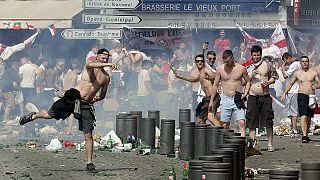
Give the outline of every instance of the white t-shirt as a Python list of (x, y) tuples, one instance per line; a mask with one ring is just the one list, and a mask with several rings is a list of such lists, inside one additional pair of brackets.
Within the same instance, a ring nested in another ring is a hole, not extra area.
[[(288, 77), (286, 80), (286, 86), (290, 83), (292, 76), (294, 72), (299, 70), (301, 69), (301, 65), (299, 61), (295, 60), (297, 61), (292, 62), (292, 63), (289, 67), (285, 72)], [(293, 85), (289, 92), (287, 93), (298, 93), (299, 86), (297, 80)]]
[(23, 88), (35, 88), (36, 72), (37, 70), (35, 66), (31, 64), (23, 64), (19, 69), (19, 74), (22, 78), (20, 85)]
[(111, 72), (122, 72), (121, 68), (122, 68), (123, 63), (120, 55), (116, 52), (115, 51), (112, 55), (112, 62), (113, 64), (117, 64), (119, 66), (118, 70), (114, 70)]
[(281, 54), (279, 47), (278, 47), (273, 44), (270, 46), (271, 47), (265, 48), (262, 50), (262, 54), (263, 58), (265, 56), (271, 56), (275, 58), (278, 58)]
[(146, 81), (150, 81), (149, 72), (145, 69), (143, 69), (139, 72), (138, 77), (138, 87), (137, 96), (147, 96), (151, 94), (147, 88), (146, 89), (145, 83)]
[(168, 93), (174, 93), (178, 92), (177, 81), (178, 81), (174, 74), (172, 70), (170, 70), (168, 76)]

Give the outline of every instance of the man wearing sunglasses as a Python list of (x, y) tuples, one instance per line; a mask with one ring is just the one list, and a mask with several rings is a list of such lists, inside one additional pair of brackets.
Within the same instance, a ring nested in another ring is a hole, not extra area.
[(209, 106), (209, 101), (210, 101), (213, 88), (213, 83), (215, 75), (215, 73), (210, 69), (206, 67), (205, 66), (205, 61), (203, 53), (198, 55), (196, 55), (195, 59), (195, 63), (197, 68), (199, 72), (200, 73), (198, 77), (187, 76), (183, 76), (175, 72), (175, 76), (179, 79), (180, 79), (191, 82), (200, 82), (202, 89), (205, 93), (205, 97), (203, 98), (201, 103), (200, 103), (196, 109), (196, 115), (198, 118), (198, 124), (205, 124), (208, 119), (213, 125), (217, 126), (221, 126), (221, 125), (220, 121), (215, 118), (214, 115), (216, 113), (217, 109), (220, 104), (220, 97), (218, 93), (215, 93), (214, 101), (214, 106), (210, 112), (208, 108)]

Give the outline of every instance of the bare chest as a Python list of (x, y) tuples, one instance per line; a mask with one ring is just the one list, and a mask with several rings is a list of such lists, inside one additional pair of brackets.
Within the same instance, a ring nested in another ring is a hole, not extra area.
[(221, 79), (224, 81), (236, 81), (241, 80), (242, 76), (242, 72), (241, 71), (236, 69), (237, 68), (234, 68), (231, 70), (226, 69), (221, 72)]
[(301, 82), (306, 82), (306, 81), (310, 82), (314, 80), (315, 78), (315, 74), (308, 71), (306, 72), (302, 72), (297, 75), (297, 79)]

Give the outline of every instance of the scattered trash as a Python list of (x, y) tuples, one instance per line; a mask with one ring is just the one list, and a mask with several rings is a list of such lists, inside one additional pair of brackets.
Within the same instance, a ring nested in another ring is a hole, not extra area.
[(35, 148), (36, 146), (36, 142), (32, 141), (30, 141), (26, 143), (26, 146), (30, 148)]
[(7, 171), (4, 173), (9, 174), (14, 174), (16, 172), (14, 171)]
[(93, 140), (99, 143), (101, 142), (101, 139), (102, 137), (100, 133), (96, 133), (93, 137)]
[(60, 165), (60, 167), (65, 167), (65, 165)]
[(77, 143), (74, 143), (66, 141), (64, 143), (64, 147), (72, 147), (77, 145)]
[(245, 177), (251, 178), (255, 178), (253, 177), (258, 174), (258, 171), (256, 169), (250, 168), (245, 168)]
[(121, 145), (122, 143), (120, 139), (115, 133), (112, 129), (111, 131), (108, 132), (105, 136), (101, 138), (100, 144), (103, 145), (107, 145), (107, 141), (110, 139), (110, 135), (111, 137), (114, 141), (115, 144), (117, 144)]
[(62, 149), (62, 145), (60, 141), (59, 142), (58, 138), (53, 139), (51, 140), (49, 145), (47, 146), (46, 147), (47, 150), (52, 151), (56, 151)]
[(48, 126), (48, 125), (44, 127), (39, 129), (39, 133), (43, 135), (47, 135), (54, 134), (58, 133), (57, 129), (53, 126)]
[(289, 133), (289, 128), (290, 126), (286, 124), (282, 124), (278, 126), (277, 126), (273, 129), (275, 129), (275, 134), (279, 136), (288, 135)]

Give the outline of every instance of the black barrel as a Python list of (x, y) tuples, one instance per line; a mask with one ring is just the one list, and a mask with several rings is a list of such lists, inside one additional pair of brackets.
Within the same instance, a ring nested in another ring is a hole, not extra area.
[(124, 133), (125, 129), (125, 121), (126, 115), (122, 115), (124, 114), (120, 115), (116, 115), (116, 135), (120, 138), (123, 143), (125, 138), (124, 137), (125, 131)]
[(194, 158), (197, 159), (201, 156), (207, 155), (207, 129), (208, 125), (206, 124), (198, 124), (196, 125), (195, 126), (195, 137), (194, 152)]
[(155, 118), (142, 118), (140, 123), (141, 127), (141, 138), (140, 138), (143, 143), (151, 147), (151, 149), (155, 149)]
[(175, 154), (174, 153), (174, 147), (175, 129), (175, 120), (163, 119), (161, 119), (161, 123), (160, 138), (160, 154), (167, 155)]
[(189, 109), (179, 109), (179, 127), (181, 127), (180, 123), (181, 124), (183, 122), (190, 122), (191, 120), (191, 110)]
[(320, 178), (320, 161), (306, 161), (301, 163), (301, 180), (319, 180)]
[(193, 160), (189, 161), (189, 170), (188, 179), (191, 180), (201, 180), (202, 178), (202, 164), (205, 163), (210, 163), (210, 161), (198, 160)]
[(219, 149), (226, 150), (232, 150), (233, 152), (233, 163), (232, 161), (233, 166), (231, 167), (232, 171), (232, 179), (235, 180), (241, 180), (240, 164), (240, 160), (239, 145), (233, 144), (222, 144), (218, 145)]
[[(277, 170), (279, 169), (275, 170), (270, 170), (269, 173), (269, 180), (299, 180), (299, 170), (287, 169), (281, 169)], [(319, 177), (318, 175), (317, 180)]]
[(195, 135), (195, 123), (193, 122), (181, 122), (180, 127), (181, 125), (180, 134), (180, 158), (183, 159), (191, 159), (194, 157), (194, 153)]
[(216, 148), (217, 150), (218, 140), (218, 133), (219, 129), (223, 129), (223, 127), (213, 126), (208, 126), (207, 129), (207, 155), (209, 155), (211, 151), (215, 150)]
[(204, 179), (213, 180), (229, 180), (231, 179), (230, 168), (230, 163), (202, 163), (202, 175)]
[(228, 129), (219, 129), (218, 134), (218, 139), (217, 143), (219, 144), (223, 144), (224, 141), (223, 140), (224, 135), (229, 134), (227, 133), (231, 134), (229, 133), (234, 133), (234, 130)]
[(246, 143), (246, 137), (234, 136), (229, 136), (228, 138), (224, 140), (225, 144), (235, 144), (239, 145), (239, 161), (240, 165), (239, 169), (242, 179), (244, 179), (245, 175), (244, 173), (245, 169), (245, 163)]
[(136, 117), (137, 117), (137, 137), (140, 138), (140, 132), (141, 134), (140, 130), (141, 132), (140, 127), (141, 126), (140, 123), (142, 116), (142, 111), (130, 111), (131, 116)]
[(134, 145), (136, 144), (137, 136), (137, 117), (132, 116), (128, 116), (125, 118), (124, 127), (124, 132), (125, 132), (123, 136), (124, 140), (122, 141), (125, 143), (132, 143), (133, 147), (135, 147)]
[(211, 155), (214, 156), (223, 156), (223, 163), (229, 163), (230, 165), (229, 170), (230, 168), (230, 180), (234, 179), (233, 178), (233, 156), (234, 152), (233, 150), (217, 149), (218, 150), (211, 151)]
[(156, 126), (156, 127), (160, 128), (160, 111), (155, 111), (149, 110), (148, 113), (148, 117), (151, 118), (155, 118)]

